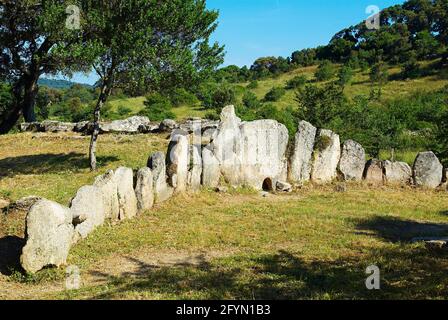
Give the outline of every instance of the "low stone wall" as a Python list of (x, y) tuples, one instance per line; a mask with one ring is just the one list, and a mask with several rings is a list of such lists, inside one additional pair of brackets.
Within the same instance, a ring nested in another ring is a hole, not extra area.
[(134, 218), (140, 213), (151, 209), (155, 203), (160, 203), (179, 193), (198, 191), (201, 187), (218, 188), (223, 185), (252, 187), (257, 190), (288, 192), (308, 181), (318, 184), (329, 183), (336, 179), (343, 181), (363, 181), (376, 184), (392, 183), (411, 184), (419, 187), (436, 188), (442, 184), (444, 169), (433, 152), (423, 152), (418, 155), (413, 168), (402, 162), (370, 160), (366, 163), (366, 153), (361, 145), (351, 140), (341, 143), (338, 135), (328, 130), (318, 129), (306, 122), (301, 122), (293, 142), (290, 146), (288, 132), (283, 125), (273, 120), (262, 120), (244, 123), (237, 117), (233, 105), (223, 109), (220, 122), (215, 126), (200, 128), (201, 121), (192, 121), (190, 129), (184, 130), (166, 122), (162, 125), (172, 127), (171, 140), (167, 153), (157, 152), (149, 157), (147, 166), (135, 172), (129, 168), (122, 167), (97, 177), (92, 185), (80, 188), (68, 208), (45, 199), (36, 199), (35, 204), (29, 209), (26, 221), (26, 244), (21, 255), (21, 263), (26, 272), (36, 272), (47, 266), (60, 266), (65, 264), (70, 248), (108, 220), (117, 221)]
[[(176, 129), (180, 129), (187, 132), (192, 133), (195, 125), (199, 124), (204, 129), (216, 129), (220, 125), (218, 121), (203, 120), (196, 118), (191, 118), (186, 120), (181, 123), (176, 123), (176, 121), (169, 119), (163, 120), (162, 122), (158, 123), (150, 121), (149, 118), (142, 116), (135, 116), (127, 119), (100, 123), (100, 134), (108, 134), (112, 133), (121, 134), (154, 133), (165, 132), (171, 132)], [(93, 123), (91, 122), (85, 121), (77, 123), (72, 123), (48, 120), (42, 121), (44, 122), (23, 123), (19, 126), (22, 132), (45, 132), (50, 133), (73, 132), (84, 134), (91, 134), (93, 130)]]

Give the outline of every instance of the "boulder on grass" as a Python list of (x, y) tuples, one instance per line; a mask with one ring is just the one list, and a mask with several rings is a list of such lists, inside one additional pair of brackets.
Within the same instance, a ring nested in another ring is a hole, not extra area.
[(218, 187), (221, 178), (220, 165), (218, 159), (214, 155), (212, 151), (206, 147), (202, 151), (202, 183), (204, 187), (209, 188), (214, 188)]
[(26, 272), (34, 273), (48, 266), (54, 266), (58, 267), (65, 264), (71, 246), (74, 233), (74, 228), (72, 224), (72, 215), (69, 209), (49, 200), (43, 199), (37, 202), (33, 205), (28, 213), (26, 220), (26, 244), (22, 251), (21, 259), (21, 264)]
[(365, 167), (364, 175), (364, 179), (366, 182), (379, 185), (384, 183), (384, 177), (383, 162), (379, 160), (375, 159), (370, 159), (367, 163)]
[(423, 187), (431, 189), (435, 189), (442, 183), (443, 171), (443, 167), (436, 155), (432, 152), (422, 152), (418, 154), (414, 164), (414, 182), (416, 186)]
[(385, 182), (393, 184), (400, 184), (405, 185), (411, 183), (412, 179), (412, 170), (410, 166), (406, 163), (402, 162), (398, 162), (384, 161), (383, 166)]
[(198, 191), (201, 187), (202, 165), (201, 146), (199, 145), (190, 145), (190, 168), (188, 174), (188, 186), (191, 191)]

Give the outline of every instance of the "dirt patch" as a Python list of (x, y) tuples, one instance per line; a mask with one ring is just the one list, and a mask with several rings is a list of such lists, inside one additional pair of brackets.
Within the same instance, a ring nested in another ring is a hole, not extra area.
[(235, 253), (231, 251), (219, 252), (213, 252), (201, 251), (197, 252), (175, 251), (169, 251), (157, 252), (149, 250), (142, 250), (138, 252), (124, 255), (113, 255), (97, 264), (94, 268), (85, 272), (83, 276), (83, 285), (96, 285), (106, 283), (112, 277), (129, 277), (136, 278), (143, 277), (151, 271), (166, 267), (204, 267), (208, 265), (212, 259), (229, 256)]

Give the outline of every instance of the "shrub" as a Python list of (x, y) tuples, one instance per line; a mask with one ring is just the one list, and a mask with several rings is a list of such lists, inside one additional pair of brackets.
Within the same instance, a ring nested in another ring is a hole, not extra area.
[(301, 76), (296, 76), (288, 81), (286, 87), (286, 89), (290, 89), (289, 90), (301, 88), (307, 83), (307, 77), (303, 75), (299, 75)]
[(248, 84), (247, 89), (252, 89), (250, 90), (258, 88), (258, 81), (254, 80), (252, 81)]
[(117, 111), (118, 115), (122, 117), (130, 115), (132, 111), (130, 108), (122, 105), (119, 105), (117, 109)]
[(329, 80), (333, 77), (335, 73), (335, 69), (332, 63), (326, 60), (319, 65), (319, 66), (315, 74), (317, 81), (325, 81)]
[(145, 103), (145, 108), (139, 112), (139, 115), (146, 116), (152, 121), (161, 121), (165, 119), (175, 119), (175, 114), (171, 111), (172, 107), (169, 99), (165, 97), (158, 93), (154, 93), (147, 96)]
[(260, 104), (260, 103), (256, 95), (250, 91), (246, 91), (242, 99), (243, 104), (246, 108), (254, 110), (255, 109), (259, 108)]
[(270, 102), (274, 102), (279, 100), (285, 95), (286, 91), (284, 88), (278, 87), (274, 87), (265, 95), (265, 99), (263, 100)]
[(184, 88), (177, 88), (170, 94), (169, 98), (173, 106), (176, 107), (183, 105), (194, 105), (199, 102), (198, 101), (197, 97), (192, 93), (188, 91)]

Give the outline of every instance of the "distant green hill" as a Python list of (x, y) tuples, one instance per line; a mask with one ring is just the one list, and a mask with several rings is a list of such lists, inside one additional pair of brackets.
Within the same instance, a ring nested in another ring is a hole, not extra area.
[[(53, 79), (41, 78), (38, 83), (40, 86), (44, 86), (56, 89), (66, 89), (70, 88), (74, 85), (79, 84), (79, 83), (69, 81), (65, 80), (59, 80)], [(92, 86), (85, 84), (81, 84), (80, 85), (88, 87), (92, 87)]]

